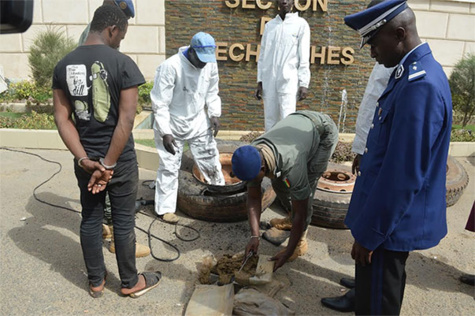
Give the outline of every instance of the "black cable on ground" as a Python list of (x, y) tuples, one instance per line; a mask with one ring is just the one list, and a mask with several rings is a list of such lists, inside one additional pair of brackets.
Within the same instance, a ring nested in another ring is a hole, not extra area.
[[(137, 226), (134, 227), (148, 236), (148, 242), (152, 257), (158, 261), (169, 262), (175, 261), (179, 258), (181, 254), (180, 250), (169, 242), (162, 239), (152, 234), (151, 231), (152, 226), (157, 219), (157, 217), (153, 217), (146, 213), (142, 211), (140, 211), (141, 214), (154, 218), (149, 227), (147, 231)], [(61, 163), (47, 159), (38, 154), (33, 153), (20, 150), (17, 150), (5, 147), (0, 147), (1, 150), (3, 150), (25, 154), (37, 157), (46, 162), (58, 165), (59, 170), (57, 171), (45, 181), (35, 187), (33, 191), (33, 197), (39, 202), (49, 206), (58, 208), (77, 213), (81, 214), (81, 212), (71, 208), (58, 205), (42, 200), (36, 195), (36, 191), (42, 186), (54, 178), (58, 174), (62, 171), (62, 167)], [(200, 232), (191, 226), (175, 223), (175, 231), (174, 233), (178, 239), (186, 242), (190, 242), (200, 238)], [(170, 259), (165, 259), (159, 258), (154, 255), (151, 243), (151, 238), (154, 238), (171, 247), (177, 252), (177, 257)], [(180, 236), (177, 232), (177, 226), (180, 226), (188, 228), (196, 232), (197, 236), (190, 239), (186, 239)], [(153, 182), (153, 180), (145, 180), (141, 185), (148, 185), (147, 183)], [(165, 221), (161, 220), (161, 221), (166, 223)]]
[(26, 154), (37, 157), (44, 161), (54, 164), (58, 165), (59, 169), (58, 171), (57, 171), (45, 181), (38, 185), (33, 189), (33, 196), (38, 202), (54, 207), (74, 212), (79, 214), (82, 213), (78, 211), (71, 208), (58, 205), (50, 203), (46, 201), (40, 199), (36, 194), (37, 189), (38, 189), (45, 184), (55, 177), (58, 174), (62, 171), (62, 167), (61, 163), (55, 161), (49, 160), (37, 154), (19, 150), (16, 150), (4, 147), (0, 147), (0, 149), (15, 152)]

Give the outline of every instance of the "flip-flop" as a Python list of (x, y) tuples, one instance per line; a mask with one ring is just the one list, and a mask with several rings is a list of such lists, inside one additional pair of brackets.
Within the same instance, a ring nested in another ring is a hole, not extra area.
[(146, 285), (143, 289), (133, 292), (129, 294), (128, 295), (133, 298), (137, 298), (143, 295), (154, 288), (157, 287), (161, 279), (161, 272), (157, 271), (158, 272), (145, 272), (139, 273), (144, 276), (145, 281)]
[(103, 296), (104, 291), (106, 282), (106, 279), (107, 273), (103, 280), (103, 285), (101, 290), (97, 291), (93, 291), (92, 289), (92, 285), (93, 284), (89, 283), (89, 293), (91, 297), (95, 298), (99, 298)]

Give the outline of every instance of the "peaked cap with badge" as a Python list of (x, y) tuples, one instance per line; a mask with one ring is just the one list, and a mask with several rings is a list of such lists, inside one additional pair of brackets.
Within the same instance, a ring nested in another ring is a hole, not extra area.
[(365, 10), (345, 17), (344, 20), (347, 25), (357, 31), (361, 35), (362, 39), (360, 47), (361, 48), (379, 31), (381, 27), (407, 8), (408, 8), (406, 0), (386, 0)]

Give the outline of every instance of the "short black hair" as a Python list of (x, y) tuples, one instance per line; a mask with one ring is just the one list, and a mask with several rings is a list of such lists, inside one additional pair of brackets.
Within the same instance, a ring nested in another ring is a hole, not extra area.
[(110, 26), (116, 25), (121, 31), (125, 30), (128, 23), (128, 19), (121, 9), (116, 6), (107, 5), (103, 5), (94, 11), (94, 16), (90, 28), (90, 32), (102, 32), (106, 28)]

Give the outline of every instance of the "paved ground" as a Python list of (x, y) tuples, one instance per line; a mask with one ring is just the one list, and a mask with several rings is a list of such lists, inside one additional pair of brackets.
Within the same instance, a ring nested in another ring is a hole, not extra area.
[[(85, 270), (79, 243), (79, 214), (40, 203), (33, 195), (34, 188), (46, 180), (59, 169), (59, 165), (46, 162), (34, 156), (0, 149), (0, 200), (1, 204), (0, 241), (0, 311), (4, 315), (181, 315), (192, 293), (197, 280), (197, 267), (203, 256), (209, 254), (217, 256), (242, 251), (249, 235), (247, 222), (220, 224), (193, 220), (180, 213), (182, 223), (192, 226), (200, 232), (200, 238), (192, 242), (184, 242), (176, 238), (173, 226), (155, 222), (151, 229), (153, 234), (174, 244), (180, 249), (181, 257), (173, 262), (162, 262), (149, 257), (136, 260), (139, 270), (161, 270), (164, 276), (160, 286), (139, 299), (124, 298), (118, 295), (119, 281), (114, 255), (104, 248), (109, 276), (104, 298), (94, 300), (88, 295)], [(474, 288), (460, 283), (457, 278), (464, 272), (475, 273), (475, 235), (463, 230), (475, 195), (475, 158), (459, 160), (470, 174), (471, 182), (459, 202), (447, 210), (449, 230), (447, 237), (436, 248), (412, 253), (407, 261), (408, 283), (402, 311), (402, 315), (475, 315)], [(309, 231), (309, 253), (279, 270), (274, 277), (286, 285), (275, 297), (301, 315), (336, 315), (341, 314), (322, 307), (320, 301), (321, 297), (341, 295), (344, 291), (338, 284), (339, 278), (353, 276), (353, 264), (349, 254), (352, 241), (349, 231), (326, 229), (312, 226)], [(25, 150), (62, 164), (62, 171), (50, 181), (37, 190), (36, 197), (45, 202), (79, 210), (79, 196), (72, 170), (72, 158), (68, 151), (38, 150)], [(171, 258), (175, 253), (155, 240), (153, 246), (157, 256)], [(147, 230), (153, 218), (139, 214), (136, 225)], [(279, 249), (263, 241), (260, 253), (272, 255)], [(264, 220), (281, 215), (278, 207), (274, 206), (263, 213)], [(140, 181), (154, 179), (155, 172), (140, 169)], [(141, 185), (139, 197), (153, 199), (153, 191)], [(137, 231), (138, 242), (147, 243), (146, 235)], [(180, 233), (192, 237), (191, 233), (181, 229)]]

